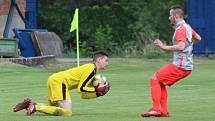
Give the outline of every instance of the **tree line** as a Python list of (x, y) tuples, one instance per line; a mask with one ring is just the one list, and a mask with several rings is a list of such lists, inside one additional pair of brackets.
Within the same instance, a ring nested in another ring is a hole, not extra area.
[(164, 54), (155, 47), (154, 47), (152, 43), (154, 39), (158, 38), (167, 43), (171, 43), (172, 29), (168, 22), (169, 12), (169, 8), (173, 5), (178, 4), (184, 7), (186, 12), (186, 0), (70, 0), (72, 1), (64, 0), (40, 0), (39, 3), (39, 16), (38, 16), (40, 28), (46, 28), (50, 31), (54, 31), (62, 38), (64, 45), (65, 54), (71, 56), (75, 56), (76, 46), (75, 33), (69, 33), (70, 25), (75, 9), (75, 8), (79, 8), (79, 21), (80, 53), (82, 57), (87, 57), (96, 51), (102, 50), (108, 53), (112, 56), (123, 57), (134, 57), (145, 56), (151, 58), (161, 56)]

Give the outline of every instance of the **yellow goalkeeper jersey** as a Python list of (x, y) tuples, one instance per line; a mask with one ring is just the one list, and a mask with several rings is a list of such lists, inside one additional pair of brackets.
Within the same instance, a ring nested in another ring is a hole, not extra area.
[(65, 83), (69, 86), (68, 87), (69, 90), (77, 88), (79, 92), (95, 92), (95, 89), (92, 84), (92, 81), (96, 74), (96, 68), (95, 64), (91, 63), (87, 64), (85, 64), (79, 67), (72, 68), (67, 70), (63, 71), (53, 74), (50, 78), (54, 79), (56, 81), (60, 84)]

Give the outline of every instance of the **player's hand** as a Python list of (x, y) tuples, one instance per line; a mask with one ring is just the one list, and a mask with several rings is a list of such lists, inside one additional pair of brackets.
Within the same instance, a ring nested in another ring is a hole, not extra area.
[(110, 84), (111, 83), (107, 82), (107, 85), (105, 90), (103, 94), (105, 95), (110, 89)]
[(109, 82), (105, 82), (107, 83), (103, 85), (98, 85), (100, 86), (96, 87), (96, 90), (97, 96), (103, 96), (109, 91), (110, 87), (110, 83)]
[(162, 50), (163, 48), (163, 44), (159, 39), (155, 39), (157, 40), (154, 40), (154, 45), (160, 47)]

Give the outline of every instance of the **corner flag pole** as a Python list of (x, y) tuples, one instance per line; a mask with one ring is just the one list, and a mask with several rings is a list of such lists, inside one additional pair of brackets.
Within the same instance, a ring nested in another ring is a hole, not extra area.
[(79, 29), (78, 24), (78, 8), (76, 8), (75, 11), (75, 13), (73, 17), (73, 22), (72, 20), (71, 25), (70, 32), (74, 32), (72, 31), (76, 30), (76, 37), (77, 51), (77, 66), (81, 65), (78, 63), (80, 63), (79, 54), (79, 31), (78, 27)]
[(78, 8), (77, 10), (77, 28), (76, 33), (77, 43), (76, 41), (77, 45), (77, 65), (79, 68), (80, 62), (79, 49), (79, 29), (78, 22), (79, 24), (78, 19), (79, 14), (78, 13)]

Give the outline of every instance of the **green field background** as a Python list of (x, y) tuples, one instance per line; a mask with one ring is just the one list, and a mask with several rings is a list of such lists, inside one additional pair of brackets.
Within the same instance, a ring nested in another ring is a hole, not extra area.
[(170, 118), (143, 118), (139, 116), (140, 113), (149, 109), (151, 105), (149, 79), (153, 74), (154, 72), (165, 64), (171, 62), (171, 60), (165, 60), (155, 59), (157, 60), (139, 59), (115, 58), (109, 61), (110, 66), (105, 70), (100, 73), (104, 74), (111, 83), (111, 88), (107, 95), (96, 99), (86, 100), (81, 99), (76, 89), (71, 91), (74, 115), (71, 117), (51, 116), (37, 112), (31, 116), (26, 116), (24, 110), (16, 113), (12, 113), (12, 107), (17, 103), (21, 101), (25, 98), (31, 98), (43, 103), (47, 103), (46, 94), (46, 80), (53, 72), (68, 68), (68, 62), (66, 67), (63, 62), (58, 65), (49, 63), (49, 67), (57, 66), (53, 69), (35, 68), (14, 64), (7, 62), (0, 62), (0, 120), (3, 121), (215, 121), (215, 60), (211, 59), (199, 58), (194, 58), (194, 70), (191, 75), (175, 84), (171, 88), (167, 88), (169, 93), (169, 109), (171, 116)]

